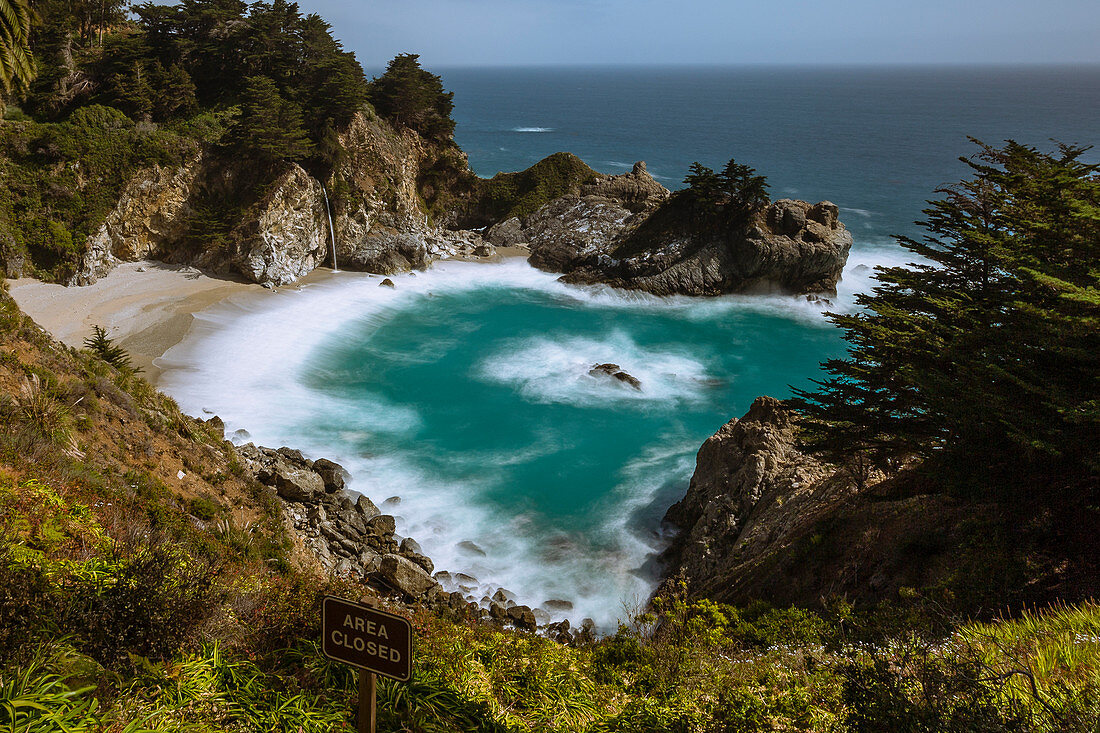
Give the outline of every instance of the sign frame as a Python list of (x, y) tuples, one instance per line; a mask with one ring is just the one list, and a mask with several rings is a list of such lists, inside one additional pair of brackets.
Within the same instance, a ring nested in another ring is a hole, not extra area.
[[(412, 663), (413, 631), (411, 623), (404, 617), (346, 599), (334, 596), (326, 595), (322, 603), (322, 653), (328, 659), (355, 667), (365, 672), (376, 674), (401, 682), (409, 682), (412, 674)], [(330, 653), (329, 646), (332, 629), (327, 625), (330, 604), (336, 604), (353, 609), (362, 616), (379, 616), (384, 618), (386, 622), (395, 622), (404, 628), (408, 642), (407, 648), (399, 650), (404, 653), (405, 676), (398, 676), (388, 671), (369, 666), (357, 660)]]

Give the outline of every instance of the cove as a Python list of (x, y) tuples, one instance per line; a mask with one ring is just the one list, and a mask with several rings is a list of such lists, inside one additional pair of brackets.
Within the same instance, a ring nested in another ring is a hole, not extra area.
[[(163, 357), (161, 386), (191, 414), (218, 413), (241, 442), (291, 446), (338, 461), (352, 472), (351, 486), (397, 517), (399, 534), (415, 538), (440, 569), (471, 576), (462, 589), (476, 601), (502, 587), (533, 608), (553, 599), (573, 604), (553, 604), (555, 617), (592, 618), (605, 629), (643, 603), (657, 581), (654, 558), (665, 546), (659, 529), (663, 512), (685, 492), (700, 443), (762, 393), (782, 397), (817, 374), (819, 361), (843, 353), (841, 334), (823, 316), (820, 305), (789, 296), (734, 296), (718, 298), (661, 298), (603, 288), (573, 288), (515, 258), (501, 263), (438, 262), (426, 272), (392, 276), (397, 288), (381, 288), (377, 277), (345, 272), (278, 296), (227, 303), (203, 313), (188, 339)], [(854, 253), (836, 309), (849, 307), (851, 291), (866, 283), (867, 264), (893, 253)], [(640, 390), (589, 370), (597, 363), (615, 363), (642, 382)]]

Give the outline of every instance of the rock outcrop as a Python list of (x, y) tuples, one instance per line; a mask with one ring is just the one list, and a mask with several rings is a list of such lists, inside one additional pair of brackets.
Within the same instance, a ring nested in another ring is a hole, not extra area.
[(890, 479), (873, 474), (860, 491), (852, 473), (809, 457), (797, 448), (797, 418), (775, 399), (761, 396), (743, 418), (731, 420), (703, 444), (698, 453), (696, 468), (685, 497), (668, 511), (665, 519), (680, 530), (664, 556), (668, 581), (687, 580), (689, 595), (741, 605), (759, 599), (778, 605), (817, 605), (830, 596), (843, 596), (854, 602), (874, 603), (898, 597), (899, 589), (933, 587), (969, 563), (966, 547), (976, 540), (967, 534), (987, 520), (988, 507), (960, 502), (913, 481), (905, 471)]
[[(153, 257), (197, 266), (219, 274), (235, 273), (253, 282), (276, 287), (294, 282), (323, 264), (331, 265), (330, 238), (325, 186), (330, 194), (339, 268), (387, 274), (427, 267), (432, 260), (454, 256), (487, 257), (495, 253), (478, 232), (446, 230), (430, 223), (419, 189), (421, 169), (438, 152), (412, 131), (398, 131), (373, 114), (359, 113), (338, 138), (344, 152), (340, 165), (323, 184), (297, 164), (287, 164), (273, 181), (261, 180), (249, 163), (203, 154), (175, 169), (156, 166), (136, 172), (103, 225), (91, 238), (79, 269), (69, 285), (89, 285), (119, 263)], [(212, 214), (229, 217), (221, 224), (229, 230), (219, 245), (196, 249), (206, 234), (204, 217)]]
[(279, 286), (291, 283), (311, 272), (328, 257), (329, 234), (321, 184), (298, 165), (293, 164), (274, 183), (271, 190), (238, 231), (238, 243), (232, 259), (232, 266), (250, 281), (268, 285)]
[(124, 188), (117, 204), (96, 232), (88, 239), (87, 248), (78, 271), (69, 281), (68, 285), (89, 285), (106, 274), (121, 261), (135, 261), (161, 255), (186, 232), (188, 218), (192, 212), (190, 205), (197, 179), (203, 168), (203, 156), (199, 155), (177, 168), (155, 166), (138, 172)]
[(629, 174), (605, 177), (585, 186), (579, 195), (559, 197), (523, 220), (513, 219), (498, 224), (487, 232), (486, 239), (497, 244), (526, 243), (531, 249), (530, 263), (543, 270), (564, 273), (564, 281), (579, 283), (604, 283), (623, 288), (644, 290), (660, 295), (706, 295), (776, 289), (792, 293), (835, 292), (853, 239), (838, 218), (838, 207), (828, 201), (815, 204), (787, 199), (777, 200), (744, 224), (722, 231), (694, 232), (688, 222), (660, 232), (657, 241), (638, 246), (636, 233), (668, 200), (671, 194), (652, 179), (642, 162)]

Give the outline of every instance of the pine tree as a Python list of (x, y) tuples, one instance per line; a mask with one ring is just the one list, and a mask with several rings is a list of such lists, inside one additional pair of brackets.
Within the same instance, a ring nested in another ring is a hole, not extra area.
[(416, 54), (402, 54), (391, 60), (385, 73), (369, 85), (369, 100), (379, 114), (398, 125), (415, 130), (424, 137), (441, 141), (451, 140), (455, 124), (450, 116), (453, 109), (453, 93), (445, 91), (440, 77), (421, 68)]
[(997, 493), (996, 485), (1011, 482), (1052, 491), (1080, 480), (1095, 486), (1100, 467), (1097, 437), (1100, 433), (1100, 178), (1097, 166), (1079, 161), (1086, 149), (1064, 145), (1051, 155), (1010, 141), (1000, 150), (983, 144), (975, 159), (962, 159), (976, 172), (973, 179), (939, 191), (946, 197), (932, 202), (921, 225), (929, 232), (921, 241), (900, 237), (900, 243), (926, 262), (879, 270), (874, 291), (858, 297), (861, 313), (830, 316), (844, 330), (850, 345), (848, 358), (826, 362), (827, 377), (793, 402), (807, 416), (807, 445), (838, 461), (854, 456), (885, 469), (912, 456), (930, 460), (968, 478), (964, 483)]
[(293, 161), (306, 158), (312, 152), (312, 145), (304, 128), (301, 109), (293, 102), (284, 98), (280, 93), (273, 80), (263, 76), (255, 76), (247, 79), (241, 107), (241, 114), (231, 133), (231, 139), (239, 147), (268, 163), (284, 160)]

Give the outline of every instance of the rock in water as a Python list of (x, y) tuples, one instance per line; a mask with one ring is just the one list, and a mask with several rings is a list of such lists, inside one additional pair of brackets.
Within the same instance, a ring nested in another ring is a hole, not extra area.
[(613, 378), (637, 390), (641, 391), (641, 381), (622, 370), (617, 364), (606, 363), (594, 365), (589, 371), (588, 374), (596, 377), (605, 375)]
[(774, 289), (798, 294), (816, 292), (835, 293), (853, 239), (838, 218), (838, 207), (830, 202), (814, 204), (786, 198), (775, 202), (739, 224), (696, 231), (691, 218), (681, 212), (640, 163), (630, 174), (602, 178), (582, 188), (580, 194), (558, 197), (524, 219), (518, 232), (516, 222), (503, 222), (501, 232), (489, 236), (529, 243), (531, 264), (543, 270), (563, 273), (565, 282), (604, 283), (617, 287), (642, 290), (659, 295), (708, 295)]
[(379, 283), (379, 287), (387, 287), (391, 289), (395, 289), (395, 283), (389, 278), (385, 278)]

